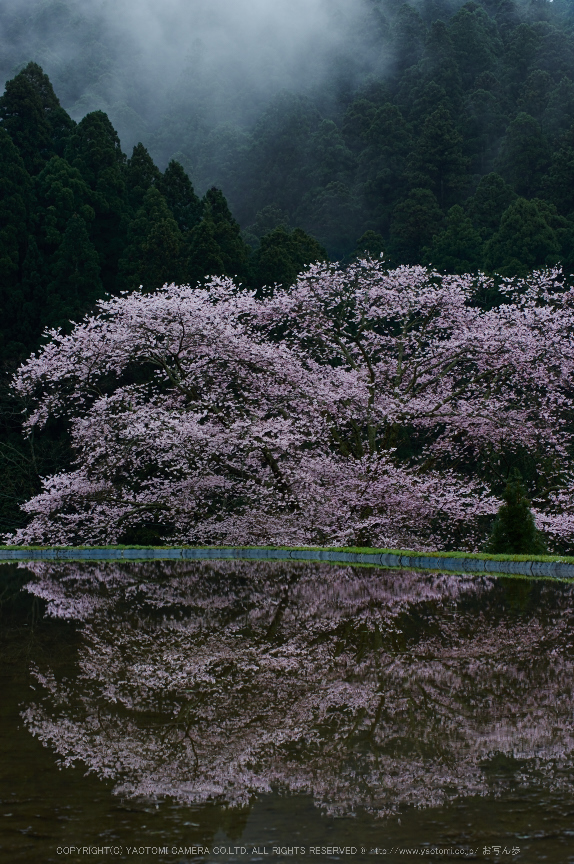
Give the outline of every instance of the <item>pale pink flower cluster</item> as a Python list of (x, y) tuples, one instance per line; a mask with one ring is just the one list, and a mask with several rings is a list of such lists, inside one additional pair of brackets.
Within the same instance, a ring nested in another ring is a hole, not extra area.
[[(558, 271), (535, 274), (529, 281), (505, 286), (509, 301), (487, 313), (471, 303), (478, 277), (441, 276), (416, 266), (388, 272), (380, 262), (364, 261), (345, 270), (323, 264), (310, 267), (293, 287), (261, 301), (220, 277), (202, 287), (166, 286), (155, 294), (136, 292), (100, 302), (97, 314), (76, 325), (69, 337), (52, 331), (52, 341), (19, 369), (13, 385), (29, 404), (28, 429), (44, 424), (51, 414), (68, 419), (77, 462), (72, 470), (45, 479), (42, 492), (25, 505), (31, 523), (8, 542), (113, 544), (132, 526), (152, 524), (172, 543), (233, 544), (361, 544), (404, 548), (475, 547), (483, 540), (485, 519), (500, 506), (481, 477), (492, 477), (502, 453), (527, 452), (538, 466), (540, 477), (536, 509), (539, 526), (566, 546), (574, 542), (574, 506), (571, 462), (574, 352), (574, 291), (564, 287)], [(405, 429), (415, 444), (409, 461), (398, 459)]]

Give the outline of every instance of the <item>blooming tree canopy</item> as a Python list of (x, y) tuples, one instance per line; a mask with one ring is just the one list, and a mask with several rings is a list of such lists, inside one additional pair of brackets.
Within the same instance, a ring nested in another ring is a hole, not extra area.
[[(99, 302), (98, 313), (75, 326), (70, 336), (51, 331), (51, 341), (19, 369), (13, 385), (29, 404), (28, 429), (44, 424), (51, 414), (68, 420), (77, 461), (72, 470), (45, 479), (43, 491), (24, 506), (32, 517), (30, 524), (11, 538), (11, 542), (117, 542), (136, 526), (152, 525), (165, 540), (189, 543), (332, 543), (427, 548), (455, 544), (475, 549), (485, 533), (485, 519), (499, 507), (489, 485), (500, 454), (527, 451), (539, 469), (537, 521), (552, 536), (567, 544), (574, 535), (570, 464), (574, 355), (574, 291), (564, 289), (558, 272), (535, 274), (529, 282), (507, 287), (508, 301), (487, 313), (472, 303), (476, 278), (439, 275), (414, 266), (388, 272), (380, 262), (364, 261), (343, 271), (331, 265), (314, 265), (290, 288), (263, 300), (238, 289), (231, 280), (216, 278), (202, 288), (167, 286), (155, 294), (133, 293)], [(405, 429), (410, 434), (408, 454), (402, 451)]]

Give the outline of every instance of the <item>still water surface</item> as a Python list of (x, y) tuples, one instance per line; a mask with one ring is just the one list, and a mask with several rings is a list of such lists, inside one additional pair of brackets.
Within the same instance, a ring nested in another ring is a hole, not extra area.
[(236, 862), (469, 860), (574, 863), (574, 585), (559, 582), (406, 572), (323, 564), (243, 561), (158, 563), (39, 563), (0, 565), (2, 612), (0, 820), (0, 862)]

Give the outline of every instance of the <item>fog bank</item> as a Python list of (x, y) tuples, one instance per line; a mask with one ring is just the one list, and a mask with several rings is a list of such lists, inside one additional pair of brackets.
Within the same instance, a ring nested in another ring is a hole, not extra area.
[(163, 116), (179, 110), (199, 126), (228, 122), (250, 126), (269, 97), (283, 90), (306, 94), (343, 74), (347, 82), (384, 62), (370, 37), (379, 0), (161, 0), (21, 0), (0, 12), (0, 73), (3, 83), (31, 59), (39, 63), (51, 78), (61, 102), (76, 120), (92, 109), (106, 110), (118, 127), (125, 149), (157, 128)]

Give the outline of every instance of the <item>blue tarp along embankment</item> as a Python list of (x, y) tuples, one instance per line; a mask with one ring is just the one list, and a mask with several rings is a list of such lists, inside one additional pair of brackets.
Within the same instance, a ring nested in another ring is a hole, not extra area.
[(0, 549), (0, 561), (53, 560), (195, 560), (218, 559), (287, 560), (322, 561), (336, 563), (361, 564), (404, 569), (425, 569), (463, 573), (506, 574), (565, 579), (574, 579), (574, 563), (554, 561), (520, 560), (502, 560), (494, 558), (462, 557), (393, 552), (360, 552), (337, 550), (226, 547), (132, 548), (54, 548), (32, 549), (15, 547)]

